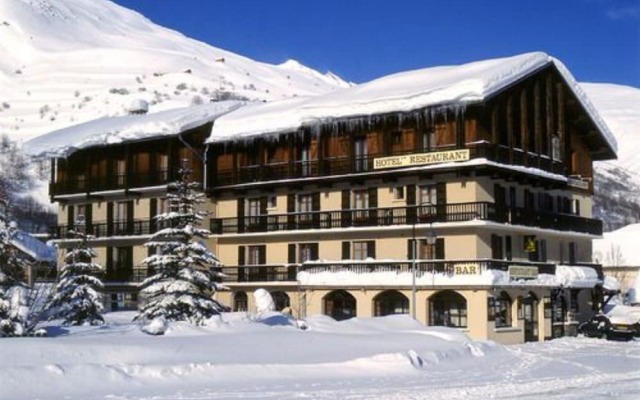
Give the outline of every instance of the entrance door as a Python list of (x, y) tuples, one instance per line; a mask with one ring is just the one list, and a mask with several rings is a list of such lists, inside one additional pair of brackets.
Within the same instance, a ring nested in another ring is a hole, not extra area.
[(525, 342), (538, 341), (538, 301), (536, 297), (531, 293), (523, 299), (522, 310), (523, 315), (524, 319), (524, 333)]

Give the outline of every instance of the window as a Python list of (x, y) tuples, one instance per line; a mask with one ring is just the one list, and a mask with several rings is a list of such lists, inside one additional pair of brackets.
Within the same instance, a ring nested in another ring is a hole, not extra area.
[(159, 176), (162, 182), (165, 182), (169, 180), (169, 158), (167, 154), (158, 154), (158, 168)]
[(120, 159), (116, 160), (116, 173), (117, 185), (120, 186), (124, 186), (125, 184), (126, 170), (126, 163), (124, 159)]
[(403, 200), (405, 197), (404, 186), (400, 186), (398, 187), (394, 187), (392, 190), (393, 196), (393, 200)]
[(87, 205), (77, 205), (76, 208), (76, 216), (75, 221), (76, 225), (84, 226), (88, 223), (87, 219), (88, 215), (87, 210)]
[(247, 311), (248, 309), (248, 297), (246, 293), (244, 292), (238, 292), (234, 294), (233, 299), (233, 310), (237, 312)]
[(307, 140), (303, 143), (298, 143), (298, 149), (297, 160), (300, 165), (300, 171), (302, 176), (311, 176), (311, 159), (310, 144)]
[(352, 242), (346, 241), (342, 243), (342, 260), (363, 260), (367, 258), (371, 258), (375, 259), (376, 255), (375, 250), (375, 241), (356, 241)]
[(451, 290), (445, 290), (434, 295), (429, 299), (430, 319), (429, 324), (433, 326), (445, 326), (463, 328), (467, 327), (467, 303), (465, 298), (456, 292)]
[(430, 131), (422, 133), (422, 151), (427, 152), (431, 151), (435, 146), (435, 131), (431, 130)]
[(419, 213), (421, 216), (430, 215), (436, 215), (437, 193), (437, 189), (436, 185), (423, 185), (419, 187)]
[(302, 243), (298, 245), (298, 261), (299, 263), (303, 263), (314, 259), (314, 245), (315, 245), (317, 249), (317, 244), (311, 243)]
[(560, 145), (560, 139), (558, 135), (554, 134), (552, 137), (552, 159), (555, 161), (561, 161), (560, 150), (561, 150)]
[(248, 223), (252, 225), (259, 224), (259, 219), (261, 212), (260, 202), (260, 198), (252, 198), (247, 200), (246, 216), (248, 217)]
[(571, 201), (572, 207), (572, 213), (575, 215), (579, 216), (580, 214), (580, 202), (578, 199), (574, 199)]
[(354, 147), (355, 155), (355, 171), (357, 172), (368, 171), (368, 150), (367, 141), (366, 137), (360, 137), (355, 139)]
[(129, 219), (128, 210), (128, 202), (124, 201), (120, 202), (115, 202), (114, 228), (114, 233), (119, 234), (123, 234), (127, 233), (127, 220)]
[(361, 242), (353, 242), (353, 259), (356, 260), (363, 260), (367, 258), (368, 256), (368, 242), (364, 241), (359, 241)]
[(247, 259), (248, 265), (256, 265), (263, 264), (263, 259), (262, 254), (267, 248), (263, 245), (258, 245), (256, 246), (248, 246), (247, 251)]
[(273, 209), (277, 208), (277, 197), (275, 196), (269, 196), (268, 199), (268, 207), (269, 209)]
[(428, 260), (433, 260), (438, 258), (436, 254), (436, 244), (430, 245), (425, 238), (418, 241), (418, 255), (419, 259)]
[(512, 301), (509, 295), (505, 292), (501, 292), (496, 298), (492, 296), (488, 298), (488, 313), (489, 321), (495, 321), (495, 328), (506, 327), (512, 327)]
[(394, 131), (391, 136), (392, 140), (392, 143), (394, 146), (403, 144), (402, 143), (402, 132), (400, 131)]
[(354, 216), (357, 219), (364, 219), (368, 218), (369, 198), (369, 194), (368, 190), (353, 190), (353, 201), (352, 208), (355, 210), (361, 210), (359, 211), (355, 211)]
[(126, 281), (130, 279), (133, 273), (133, 249), (130, 245), (129, 247), (115, 247), (111, 248), (111, 253), (110, 257), (112, 261), (111, 266), (107, 265), (107, 276), (108, 280), (119, 281)]

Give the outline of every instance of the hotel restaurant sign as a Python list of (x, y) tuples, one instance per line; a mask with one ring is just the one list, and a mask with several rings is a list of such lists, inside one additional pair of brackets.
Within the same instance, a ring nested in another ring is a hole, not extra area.
[(373, 169), (380, 169), (413, 166), (450, 162), (455, 162), (466, 161), (470, 159), (470, 154), (469, 149), (463, 149), (448, 151), (424, 153), (376, 158), (373, 161)]

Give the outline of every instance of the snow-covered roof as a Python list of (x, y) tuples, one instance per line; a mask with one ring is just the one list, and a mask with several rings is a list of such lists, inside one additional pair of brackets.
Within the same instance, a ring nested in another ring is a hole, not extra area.
[(28, 255), (35, 260), (41, 262), (46, 262), (51, 263), (56, 261), (56, 249), (52, 246), (47, 245), (38, 239), (24, 232), (18, 231), (16, 235), (12, 237), (11, 243), (22, 252)]
[[(416, 285), (455, 286), (533, 286), (556, 287), (561, 286), (573, 288), (592, 288), (602, 282), (593, 268), (581, 266), (567, 266), (557, 265), (554, 275), (540, 273), (535, 279), (524, 279), (512, 278), (507, 271), (484, 269), (477, 274), (466, 274), (460, 275), (445, 273), (423, 273), (416, 277)], [(309, 261), (304, 264), (309, 268), (297, 274), (297, 280), (303, 285), (335, 285), (339, 286), (358, 285), (389, 286), (410, 285), (413, 278), (411, 272), (387, 271), (359, 273), (352, 270), (345, 269), (334, 272), (325, 270), (325, 265), (346, 266), (355, 263), (361, 264), (385, 262), (393, 262), (393, 260), (383, 260), (367, 259), (367, 260)], [(319, 267), (314, 270), (316, 263)]]
[(616, 150), (615, 138), (574, 78), (560, 61), (542, 52), (533, 52), (510, 57), (480, 61), (454, 66), (442, 66), (399, 73), (380, 78), (367, 83), (335, 91), (324, 95), (291, 99), (263, 104), (251, 105), (217, 119), (208, 142), (217, 142), (248, 138), (252, 136), (291, 131), (340, 118), (362, 117), (393, 112), (407, 112), (428, 107), (463, 107), (468, 104), (484, 101), (508, 86), (529, 75), (552, 64), (556, 67), (601, 132), (612, 151)]
[(79, 149), (140, 140), (153, 137), (176, 135), (181, 132), (203, 125), (214, 120), (220, 116), (243, 106), (245, 102), (233, 101), (218, 102), (142, 115), (131, 115), (103, 118), (51, 132), (26, 142), (24, 146), (26, 153), (35, 156), (66, 157)]

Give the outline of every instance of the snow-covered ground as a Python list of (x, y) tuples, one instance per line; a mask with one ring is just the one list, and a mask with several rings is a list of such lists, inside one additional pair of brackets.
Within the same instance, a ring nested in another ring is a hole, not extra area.
[(405, 315), (337, 322), (326, 316), (308, 317), (308, 330), (297, 329), (281, 314), (271, 314), (259, 321), (242, 313), (227, 313), (204, 328), (175, 323), (164, 336), (152, 337), (140, 332), (137, 325), (131, 323), (132, 312), (107, 313), (108, 325), (100, 327), (50, 327), (49, 338), (0, 338), (0, 396), (3, 400), (18, 399), (410, 399), (573, 399), (640, 399), (640, 341), (619, 342), (582, 338), (564, 338), (542, 343), (507, 346), (472, 340), (454, 329), (421, 326)]

